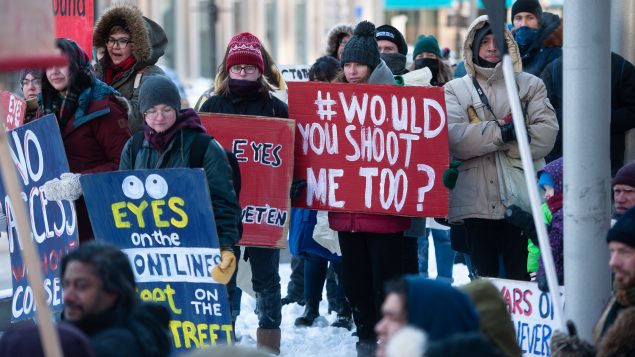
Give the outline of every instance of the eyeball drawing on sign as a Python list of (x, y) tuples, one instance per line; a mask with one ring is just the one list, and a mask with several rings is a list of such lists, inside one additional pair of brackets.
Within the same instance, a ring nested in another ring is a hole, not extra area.
[(156, 199), (160, 199), (164, 198), (167, 194), (168, 190), (168, 186), (166, 180), (158, 174), (150, 174), (146, 179), (145, 185), (147, 193), (151, 198)]
[(167, 195), (168, 189), (168, 185), (165, 179), (161, 176), (157, 174), (150, 174), (146, 179), (145, 184), (137, 177), (132, 175), (125, 177), (122, 183), (122, 190), (125, 196), (131, 199), (140, 199), (146, 191), (150, 197), (154, 199), (162, 199)]
[(138, 177), (134, 176), (127, 176), (122, 183), (122, 190), (125, 196), (131, 199), (137, 199), (142, 198), (145, 192), (142, 181)]

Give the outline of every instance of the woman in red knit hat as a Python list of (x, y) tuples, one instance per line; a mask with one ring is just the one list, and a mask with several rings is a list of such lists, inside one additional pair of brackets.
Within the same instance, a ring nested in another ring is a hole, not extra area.
[[(217, 86), (213, 95), (200, 107), (200, 112), (248, 115), (288, 118), (288, 109), (286, 104), (271, 94), (272, 87), (263, 75), (265, 68), (260, 39), (249, 33), (245, 32), (236, 35), (231, 39), (217, 77)], [(277, 354), (280, 352), (281, 294), (279, 270), (279, 249), (252, 247), (246, 247), (245, 254), (249, 255), (249, 262), (251, 266), (253, 288), (256, 293), (259, 324), (257, 331), (257, 343), (259, 348), (263, 347)], [(235, 248), (236, 253), (241, 252)]]

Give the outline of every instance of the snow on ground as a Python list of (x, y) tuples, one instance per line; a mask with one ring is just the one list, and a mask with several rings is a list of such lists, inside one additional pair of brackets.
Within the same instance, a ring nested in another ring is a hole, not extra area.
[[(281, 356), (298, 356), (347, 357), (356, 355), (355, 345), (357, 338), (352, 336), (352, 332), (342, 328), (336, 328), (329, 326), (336, 318), (336, 313), (327, 314), (327, 301), (325, 291), (320, 306), (320, 316), (311, 328), (295, 328), (294, 323), (295, 319), (303, 314), (304, 307), (297, 304), (282, 306), (282, 323)], [(253, 313), (256, 304), (255, 299), (247, 294), (242, 294), (241, 313), (237, 320), (236, 330), (241, 339), (238, 345), (256, 348), (256, 331), (258, 324), (257, 316)], [(462, 264), (455, 264), (453, 269), (454, 285), (462, 285), (469, 282), (467, 267)], [(282, 297), (286, 295), (291, 272), (290, 264), (280, 264), (281, 289)], [(432, 277), (436, 276), (436, 267), (433, 242), (431, 240), (429, 255), (430, 267), (429, 271)]]

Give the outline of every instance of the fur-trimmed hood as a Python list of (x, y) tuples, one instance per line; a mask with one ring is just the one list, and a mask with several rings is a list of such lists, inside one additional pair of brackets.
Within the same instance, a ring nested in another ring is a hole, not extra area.
[[(470, 76), (474, 76), (475, 72), (475, 66), (473, 62), (473, 52), (472, 48), (475, 36), (477, 30), (483, 27), (489, 20), (487, 15), (482, 15), (475, 19), (470, 26), (463, 46), (463, 57), (466, 71)], [(505, 41), (507, 46), (508, 52), (511, 56), (515, 74), (522, 72), (522, 63), (519, 50), (511, 32), (506, 29), (505, 32)]]
[(597, 357), (622, 356), (631, 356), (635, 355), (635, 307), (630, 307), (620, 312), (617, 318), (611, 327), (607, 331), (597, 347)]
[(105, 47), (112, 26), (123, 19), (125, 22), (130, 33), (133, 49), (132, 53), (137, 62), (137, 67), (151, 65), (155, 64), (164, 53), (168, 42), (167, 37), (163, 29), (155, 22), (143, 16), (141, 11), (136, 7), (128, 5), (117, 5), (107, 9), (95, 24), (93, 36), (93, 47)]
[(325, 54), (333, 57), (337, 58), (337, 53), (340, 41), (343, 35), (347, 35), (352, 36), (354, 28), (350, 25), (344, 24), (340, 24), (332, 28), (327, 35), (327, 45), (325, 50)]

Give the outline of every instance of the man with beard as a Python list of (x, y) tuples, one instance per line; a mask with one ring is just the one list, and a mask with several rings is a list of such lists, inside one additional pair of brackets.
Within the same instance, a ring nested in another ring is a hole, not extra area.
[(402, 33), (394, 27), (390, 25), (381, 25), (376, 30), (376, 38), (381, 59), (383, 59), (386, 63), (388, 67), (394, 75), (402, 75), (408, 72), (406, 68), (406, 57), (408, 50), (408, 46)]
[(127, 256), (116, 247), (97, 241), (92, 241), (82, 245), (63, 258), (61, 269), (64, 307), (62, 318), (76, 326), (89, 337), (97, 356), (168, 356), (171, 350), (170, 336), (168, 330), (170, 315), (166, 308), (154, 303), (141, 302), (137, 296), (134, 275)]
[(630, 209), (623, 215), (609, 231), (607, 235), (607, 241), (610, 254), (609, 264), (613, 273), (613, 296), (602, 313), (593, 330), (593, 337), (596, 343), (597, 354), (593, 353), (593, 347), (576, 335), (574, 326), (569, 321), (570, 332), (568, 336), (558, 331), (554, 335), (551, 342), (552, 356), (588, 356), (592, 355), (603, 356), (635, 356), (635, 209)]

